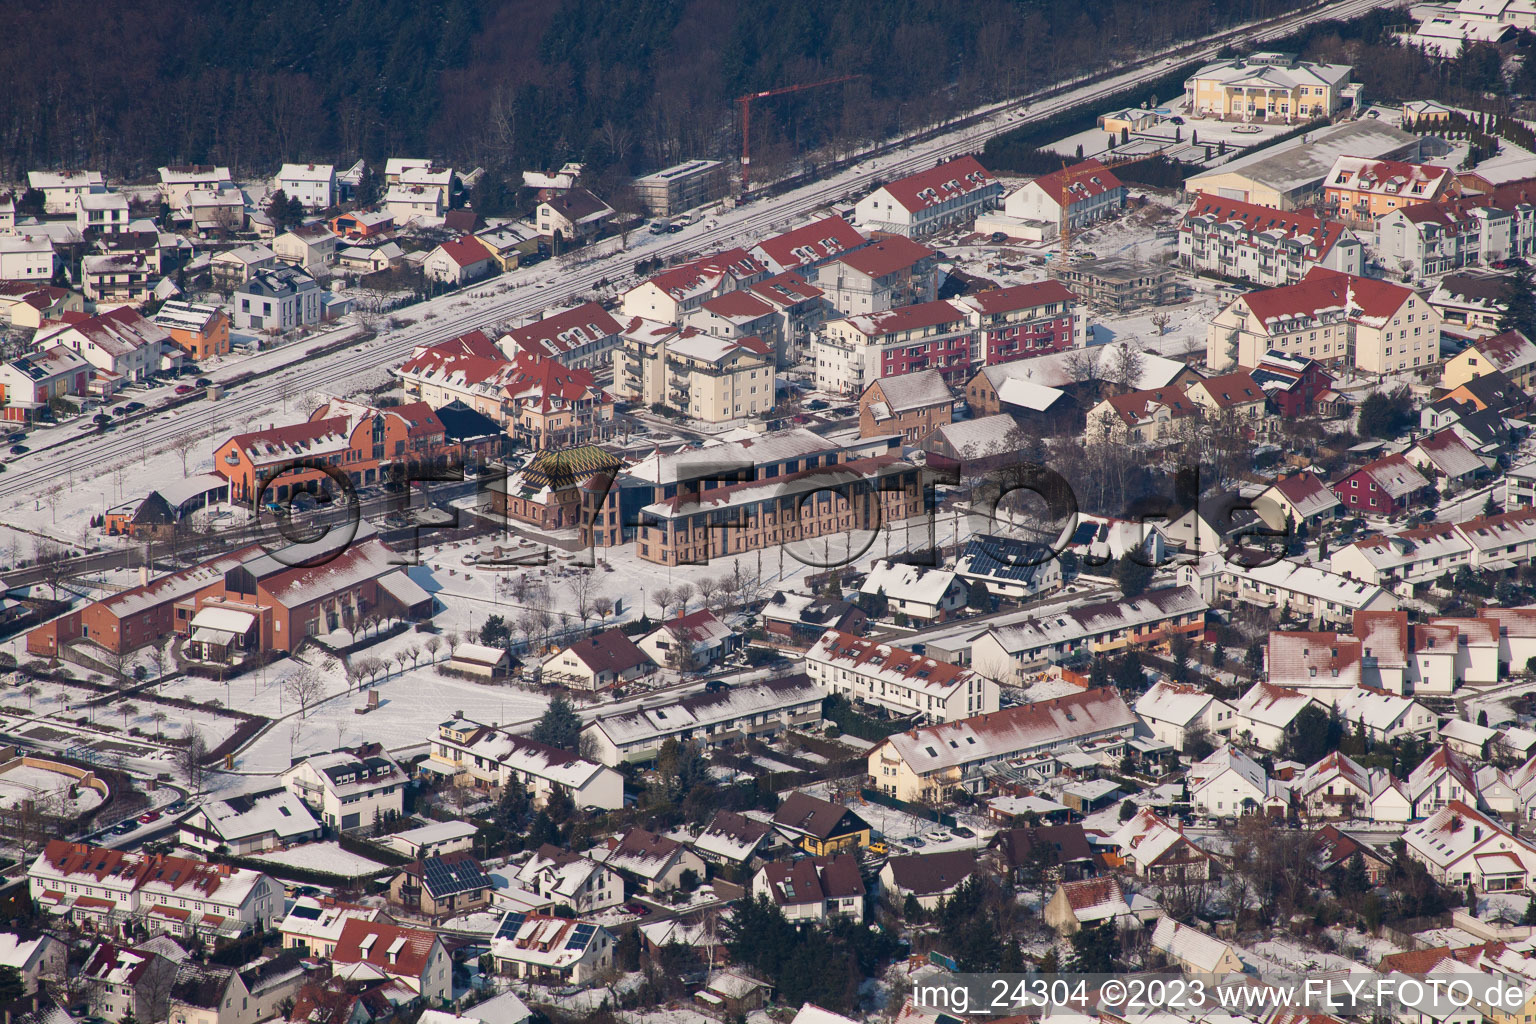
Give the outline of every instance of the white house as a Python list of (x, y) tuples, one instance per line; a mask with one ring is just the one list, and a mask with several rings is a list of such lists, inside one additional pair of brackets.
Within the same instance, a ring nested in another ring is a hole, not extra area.
[(607, 848), (600, 846), (590, 853), (615, 871), (633, 879), (651, 893), (665, 892), (680, 887), (684, 873), (690, 872), (700, 881), (706, 876), (705, 863), (691, 848), (666, 836), (659, 835), (642, 828), (635, 828), (618, 838), (609, 838)]
[(929, 568), (898, 562), (876, 561), (860, 586), (860, 593), (866, 595), (883, 594), (887, 600), (890, 615), (903, 614), (911, 618), (927, 621), (936, 620), (963, 607), (967, 601), (968, 589), (966, 583), (952, 570)]
[(491, 941), (490, 953), (498, 973), (518, 978), (562, 985), (588, 985), (612, 966), (616, 941), (606, 928), (583, 920), (509, 911), (502, 919)]
[(453, 992), (452, 961), (441, 938), (433, 931), (402, 927), (382, 921), (352, 917), (345, 922), (331, 957), (333, 977), (374, 982), (385, 980), (398, 981), (432, 1005), (441, 1005)]
[(43, 327), (34, 337), (34, 344), (40, 348), (66, 347), (86, 359), (100, 374), (114, 375), (122, 381), (144, 381), (151, 374), (179, 362), (180, 352), (166, 331), (131, 308), (118, 308), (57, 327)]
[(1389, 742), (1410, 736), (1433, 740), (1437, 732), (1437, 715), (1422, 704), (1410, 698), (1371, 688), (1363, 687), (1340, 693), (1336, 702), (1340, 715), (1347, 725), (1358, 725), (1371, 741), (1379, 743)]
[(26, 995), (38, 991), (39, 980), (44, 978), (62, 981), (66, 978), (66, 949), (63, 943), (44, 931), (25, 939), (16, 932), (0, 933), (0, 966), (10, 967), (18, 972)]
[(340, 749), (307, 757), (281, 774), (282, 783), (333, 829), (346, 830), (373, 825), (377, 821), (396, 817), (402, 812), (404, 793), (408, 780), (403, 770), (376, 743), (354, 749)]
[(1208, 602), (1230, 601), (1312, 619), (1324, 624), (1348, 623), (1359, 611), (1392, 611), (1398, 608), (1398, 598), (1375, 583), (1349, 577), (1296, 560), (1281, 559), (1250, 567), (1241, 556), (1229, 560), (1221, 552), (1209, 552), (1201, 556), (1197, 566), (1181, 569), (1183, 581), (1200, 586), (1202, 594)]
[(865, 231), (879, 231), (913, 237), (921, 237), (972, 221), (980, 214), (997, 205), (1002, 196), (1002, 185), (971, 156), (965, 155), (882, 186), (855, 204), (855, 223)]
[(763, 865), (753, 876), (750, 889), (753, 897), (767, 895), (790, 921), (822, 921), (836, 917), (848, 917), (859, 922), (864, 921), (866, 892), (856, 856), (844, 853), (831, 856), (807, 857), (792, 861), (773, 861)]
[(338, 249), (339, 239), (323, 221), (295, 227), (275, 238), (272, 247), (280, 261), (299, 268), (310, 274), (314, 274), (329, 265)]
[(811, 680), (831, 692), (873, 703), (899, 714), (919, 714), (929, 721), (949, 722), (999, 709), (1000, 696), (997, 682), (963, 667), (926, 658), (887, 644), (873, 642), (835, 630), (828, 630), (805, 654), (806, 671)]
[(1309, 705), (1316, 705), (1321, 709), (1322, 705), (1305, 693), (1259, 680), (1234, 703), (1235, 714), (1233, 736), (1246, 736), (1258, 747), (1277, 752), (1286, 738), (1295, 734), (1297, 716)]
[(1153, 737), (1181, 750), (1190, 732), (1202, 728), (1213, 741), (1218, 735), (1230, 733), (1235, 725), (1236, 710), (1233, 706), (1194, 686), (1162, 680), (1138, 698), (1133, 706), (1136, 713)]
[(1211, 975), (1244, 974), (1244, 963), (1231, 945), (1168, 917), (1159, 920), (1151, 938), (1151, 948), (1163, 954), (1170, 962), (1188, 974)]
[(551, 746), (505, 729), (456, 717), (440, 724), (429, 749), (429, 758), (421, 764), (422, 770), (457, 777), (481, 788), (502, 788), (514, 784), (523, 787), (535, 807), (543, 807), (555, 792), (563, 793), (576, 806), (614, 810), (622, 807), (623, 779), (617, 772), (571, 752)]
[(54, 277), (55, 259), (52, 240), (45, 234), (12, 234), (0, 236), (0, 279), (46, 281)]
[(302, 802), (286, 788), (279, 786), (254, 792), (205, 801), (180, 822), (180, 836), (183, 844), (209, 852), (225, 848), (229, 853), (240, 856), (267, 851), (279, 846), (300, 843), (321, 837), (321, 827)]
[(685, 670), (701, 670), (722, 661), (741, 646), (739, 635), (707, 609), (701, 609), (664, 623), (640, 638), (637, 644), (656, 664), (676, 668), (680, 657)]
[(1423, 864), (1436, 881), (1449, 886), (1471, 885), (1485, 892), (1518, 891), (1527, 888), (1536, 870), (1536, 849), (1508, 832), (1503, 825), (1461, 801), (1453, 801), (1408, 830), (1402, 837), (1409, 856)]
[(84, 192), (77, 197), (76, 226), (83, 233), (89, 230), (105, 235), (116, 234), (127, 230), (129, 219), (129, 202), (124, 194), (103, 189)]
[(624, 902), (624, 885), (622, 877), (611, 866), (546, 843), (517, 871), (516, 878), (518, 884), (556, 905), (563, 904), (582, 915), (596, 913)]
[(65, 215), (76, 211), (78, 196), (94, 189), (101, 189), (105, 187), (103, 172), (86, 170), (68, 170), (64, 171), (28, 171), (29, 187), (42, 192), (44, 197), (44, 213), (51, 215)]
[(283, 919), (276, 927), (282, 938), (282, 949), (298, 949), (306, 955), (329, 958), (333, 952), (347, 921), (354, 918), (366, 921), (374, 921), (384, 916), (383, 907), (368, 907), (339, 901), (332, 897), (299, 896)]
[(1204, 815), (1212, 817), (1234, 817), (1262, 810), (1270, 794), (1269, 779), (1263, 768), (1231, 744), (1222, 747), (1189, 768), (1187, 783), (1192, 805)]
[(336, 178), (333, 164), (301, 164), (287, 163), (282, 166), (275, 180), (276, 187), (280, 189), (290, 198), (296, 198), (309, 210), (324, 210), (335, 204)]
[(473, 235), (466, 235), (456, 240), (443, 243), (430, 252), (422, 264), (423, 274), (430, 280), (451, 285), (460, 285), (477, 280), (490, 274), (495, 265), (491, 252)]
[(1125, 204), (1127, 193), (1125, 185), (1097, 159), (1090, 159), (1061, 170), (1033, 179), (1009, 195), (1004, 202), (1004, 212), (1009, 217), (1026, 221), (1037, 221), (1073, 229), (1082, 228), (1117, 213)]
[(256, 270), (245, 283), (237, 287), (231, 298), (233, 310), (232, 323), (236, 329), (285, 331), (320, 322), (322, 287), (310, 276), (295, 267)]

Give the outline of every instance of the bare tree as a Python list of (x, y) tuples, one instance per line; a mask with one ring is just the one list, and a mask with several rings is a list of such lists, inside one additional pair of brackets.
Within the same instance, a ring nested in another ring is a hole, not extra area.
[(395, 652), (394, 659), (403, 674), (406, 663), (410, 658), (408, 651), (404, 649), (400, 649)]
[(673, 593), (671, 588), (658, 588), (652, 595), (653, 599), (658, 607), (660, 614), (660, 618), (664, 620), (667, 618), (667, 612), (673, 601)]
[(431, 635), (423, 642), (423, 647), (429, 659), (429, 664), (436, 663), (436, 653), (443, 645), (443, 640), (439, 637), (435, 635)]
[(305, 724), (302, 719), (293, 720), (288, 731), (288, 735), (290, 742), (290, 760), (292, 761), (295, 755), (295, 750), (298, 742), (302, 739), (304, 732)]
[(694, 595), (694, 587), (685, 582), (676, 586), (673, 591), (674, 598), (679, 607), (679, 615), (686, 615), (688, 603)]
[(131, 659), (128, 653), (120, 649), (104, 649), (97, 658), (107, 670), (113, 684), (119, 689), (125, 688), (128, 676), (128, 667)]
[(1100, 380), (1100, 350), (1093, 348), (1080, 348), (1072, 350), (1065, 360), (1064, 368), (1068, 377), (1076, 384), (1088, 385)]
[(169, 716), (162, 708), (155, 708), (150, 715), (151, 721), (155, 723), (157, 743), (161, 738), (163, 726)]
[(34, 700), (41, 692), (40, 687), (34, 683), (30, 683), (23, 687), (21, 692), (27, 697), (29, 706), (29, 711), (32, 709)]
[(64, 547), (52, 541), (40, 539), (35, 544), (35, 566), (43, 583), (49, 586), (54, 600), (58, 600), (60, 587), (68, 574), (68, 552)]
[(413, 669), (417, 666), (422, 649), (418, 644), (411, 644), (406, 650), (411, 662)]
[(1136, 390), (1142, 376), (1144, 362), (1141, 351), (1128, 339), (1118, 347), (1108, 374), (1110, 381), (1124, 393)]
[(154, 678), (157, 682), (164, 677), (168, 658), (167, 652), (161, 641), (157, 641), (149, 646), (147, 655), (154, 673)]
[(588, 571), (579, 571), (568, 580), (567, 589), (573, 601), (576, 613), (584, 629), (593, 611), (593, 601), (596, 582), (594, 575)]
[(130, 717), (135, 717), (139, 714), (141, 709), (135, 704), (130, 702), (122, 704), (120, 710), (124, 718), (124, 729), (127, 730)]
[(189, 432), (177, 435), (171, 445), (172, 451), (179, 457), (183, 471), (184, 478), (188, 477), (188, 460), (191, 453), (200, 444), (200, 438)]
[(608, 616), (614, 612), (614, 600), (605, 596), (599, 596), (593, 600), (593, 610), (599, 619), (600, 625), (604, 624)]
[(1172, 315), (1164, 310), (1151, 315), (1150, 321), (1157, 330), (1158, 336), (1160, 337), (1167, 333), (1167, 328), (1172, 324)]
[(57, 507), (64, 494), (64, 486), (60, 484), (54, 484), (43, 491), (41, 495), (42, 500), (50, 509), (52, 523), (57, 524), (56, 513)]
[(324, 695), (324, 683), (313, 667), (300, 662), (284, 684), (284, 693), (287, 698), (300, 705), (301, 718), (307, 717), (307, 708)]
[(453, 658), (455, 650), (460, 641), (457, 635), (451, 630), (444, 633), (442, 637), (442, 643), (449, 661)]
[(188, 787), (196, 795), (200, 795), (205, 777), (204, 760), (207, 754), (206, 745), (200, 734), (193, 731), (185, 745), (181, 747), (177, 757), (178, 770)]
[(711, 611), (715, 611), (716, 601), (721, 591), (721, 582), (712, 577), (703, 577), (697, 583), (698, 594), (704, 607)]

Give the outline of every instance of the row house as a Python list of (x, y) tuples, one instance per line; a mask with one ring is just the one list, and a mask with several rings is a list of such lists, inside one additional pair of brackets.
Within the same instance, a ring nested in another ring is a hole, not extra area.
[(1369, 225), (1390, 212), (1440, 200), (1451, 189), (1454, 176), (1451, 168), (1401, 161), (1339, 155), (1323, 181), (1323, 209), (1326, 214), (1352, 223)]
[(968, 310), (952, 300), (938, 300), (870, 314), (861, 314), (827, 322), (812, 344), (818, 390), (853, 398), (876, 379), (913, 373), (932, 367), (938, 369), (948, 383), (957, 387), (970, 377), (972, 365), (982, 362)]
[(992, 679), (958, 665), (936, 661), (887, 644), (867, 640), (829, 629), (805, 654), (807, 676), (825, 690), (883, 708), (897, 716), (916, 715), (929, 722), (952, 722), (999, 709), (999, 685)]
[(456, 782), (486, 789), (500, 789), (517, 784), (526, 791), (533, 806), (542, 807), (557, 793), (563, 794), (577, 807), (595, 806), (608, 811), (622, 807), (623, 781), (617, 772), (572, 753), (499, 728), (456, 717), (439, 725), (436, 739), (430, 744), (428, 761), (422, 763), (421, 770), (453, 778)]
[(719, 691), (700, 693), (649, 707), (601, 715), (591, 720), (582, 730), (583, 744), (589, 744), (599, 762), (610, 767), (654, 761), (666, 742), (690, 742), (706, 748), (745, 738), (768, 740), (782, 735), (792, 728), (799, 729), (819, 725), (826, 689), (804, 675), (740, 684)]
[(498, 341), (498, 347), (508, 356), (515, 359), (518, 354), (525, 354), (538, 359), (552, 359), (567, 367), (594, 370), (610, 361), (612, 352), (620, 343), (623, 329), (618, 321), (597, 302), (586, 302), (568, 310), (551, 315), (511, 330)]
[(356, 488), (382, 483), (390, 465), (430, 461), (445, 453), (444, 427), (425, 402), (382, 408), (376, 408), (333, 398), (315, 409), (307, 422), (242, 433), (229, 438), (214, 449), (214, 472), (229, 481), (231, 500), (282, 502), (302, 490), (328, 489), (328, 475), (322, 467), (344, 472)]
[(714, 556), (801, 543), (812, 539), (875, 530), (885, 523), (897, 522), (923, 513), (924, 493), (917, 467), (888, 454), (796, 471), (774, 479), (727, 484), (700, 492), (682, 493), (641, 508), (636, 539), (640, 558), (665, 565), (699, 564)]
[(334, 973), (344, 978), (385, 979), (396, 981), (431, 1006), (445, 1005), (453, 993), (453, 962), (441, 936), (431, 930), (402, 927), (384, 920), (366, 920), (356, 916), (346, 920), (330, 958)]
[(1536, 193), (1528, 180), (1503, 185), (1488, 193), (1447, 199), (1389, 212), (1376, 221), (1375, 246), (1379, 258), (1386, 266), (1403, 267), (1416, 276), (1427, 277), (1471, 266), (1487, 265), (1513, 258), (1529, 257), (1536, 249)]
[(654, 276), (624, 293), (621, 305), (623, 315), (630, 318), (639, 317), (670, 324), (681, 325), (685, 316), (700, 308), (706, 300), (761, 282), (770, 276), (769, 267), (741, 247), (692, 260)]
[(1285, 559), (1257, 566), (1229, 560), (1222, 553), (1212, 552), (1202, 556), (1196, 566), (1184, 566), (1178, 571), (1181, 581), (1197, 585), (1208, 602), (1234, 602), (1327, 623), (1350, 623), (1358, 611), (1393, 611), (1398, 607), (1398, 599), (1380, 585), (1311, 565)]
[(1207, 605), (1197, 590), (1185, 585), (1149, 591), (1137, 598), (1092, 603), (1041, 614), (1021, 622), (993, 627), (972, 640), (971, 656), (975, 669), (988, 677), (1018, 685), (1031, 671), (1087, 655), (1113, 653), (1133, 646), (1166, 644), (1177, 633), (1195, 640), (1204, 630)]
[(1138, 717), (1112, 688), (1097, 688), (1047, 700), (974, 715), (889, 736), (869, 751), (868, 774), (881, 793), (906, 801), (944, 801), (960, 788), (975, 793), (986, 790), (989, 773), (1014, 761), (1088, 743), (1132, 739), (1139, 724)]
[(773, 346), (759, 337), (726, 338), (704, 333), (693, 327), (678, 328), (664, 322), (634, 317), (625, 325), (621, 346), (613, 351), (615, 393), (620, 397), (646, 406), (663, 405), (709, 423), (756, 417), (776, 405), (775, 358)]
[(877, 188), (855, 204), (855, 220), (863, 230), (916, 238), (934, 234), (970, 222), (1002, 201), (1003, 187), (973, 156), (965, 155)]
[(816, 281), (818, 269), (841, 255), (866, 246), (870, 242), (840, 215), (822, 218), (761, 241), (750, 250), (752, 255), (776, 273), (794, 271), (809, 281)]
[(1340, 502), (1349, 510), (1379, 516), (1391, 516), (1404, 511), (1426, 496), (1433, 482), (1421, 473), (1405, 455), (1395, 453), (1381, 457), (1343, 475), (1331, 485)]
[(1283, 211), (1246, 202), (1199, 193), (1183, 217), (1178, 232), (1179, 263), (1187, 270), (1249, 280), (1266, 288), (1295, 284), (1315, 266), (1353, 275), (1363, 274), (1364, 242), (1347, 226), (1305, 211)]
[(1006, 216), (1019, 220), (1044, 222), (1065, 231), (1079, 230), (1117, 213), (1125, 206), (1128, 190), (1116, 175), (1096, 159), (1090, 159), (1032, 180), (1008, 195), (1003, 205)]
[(1383, 374), (1431, 365), (1439, 360), (1440, 315), (1411, 289), (1379, 280), (1313, 267), (1297, 284), (1251, 292), (1236, 299), (1213, 318), (1208, 329), (1206, 363), (1214, 369), (1256, 366), (1270, 350), (1325, 362), (1339, 362), (1368, 373)]
[(268, 929), (283, 913), (283, 890), (280, 883), (259, 871), (161, 854), (132, 853), (54, 839), (49, 841), (27, 870), (30, 896), (47, 913), (105, 930), (131, 919), (152, 932), (167, 932), (180, 936), (225, 937)]
[(1536, 508), (1527, 507), (1455, 523), (1435, 523), (1390, 535), (1368, 537), (1335, 551), (1330, 560), (1333, 570), (1384, 585), (1396, 582), (1419, 583), (1439, 578), (1462, 568), (1504, 569), (1536, 561)]
[(817, 269), (814, 283), (824, 294), (828, 305), (836, 315), (851, 316), (860, 313), (877, 313), (900, 306), (912, 306), (939, 298), (939, 253), (927, 246), (902, 235), (888, 235), (866, 245), (834, 257)]

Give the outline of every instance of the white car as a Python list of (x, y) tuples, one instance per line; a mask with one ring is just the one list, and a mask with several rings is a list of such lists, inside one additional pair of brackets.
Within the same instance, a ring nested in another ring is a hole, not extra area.
[(942, 830), (932, 830), (925, 834), (924, 838), (930, 842), (937, 843), (942, 843), (951, 841), (954, 837), (947, 832)]

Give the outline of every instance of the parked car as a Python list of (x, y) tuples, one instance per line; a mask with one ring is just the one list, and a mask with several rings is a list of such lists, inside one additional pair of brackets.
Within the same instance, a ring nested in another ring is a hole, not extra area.
[(968, 827), (962, 826), (956, 826), (951, 831), (953, 835), (964, 838), (975, 838), (976, 833)]
[(189, 394), (196, 390), (195, 386), (184, 384), (175, 386), (174, 393), (179, 396)]
[(138, 821), (143, 824), (149, 824), (159, 820), (161, 816), (161, 812), (156, 810), (151, 810), (138, 817)]
[(130, 820), (121, 823), (111, 830), (112, 833), (118, 835), (125, 835), (130, 833), (138, 828), (138, 823), (134, 821)]
[(903, 844), (907, 847), (916, 849), (925, 847), (926, 843), (921, 837), (913, 836), (903, 840)]
[(647, 916), (650, 912), (650, 908), (643, 903), (635, 902), (623, 904), (623, 908), (625, 912), (639, 916)]
[(30, 450), (27, 446), (20, 444), (14, 444), (9, 449), (9, 454), (16, 456), (23, 455), (29, 452)]
[(132, 413), (140, 411), (146, 408), (144, 403), (136, 401), (129, 402), (123, 407), (127, 413)]
[(194, 383), (196, 387), (203, 388), (211, 386), (212, 382), (208, 377), (197, 377)]

